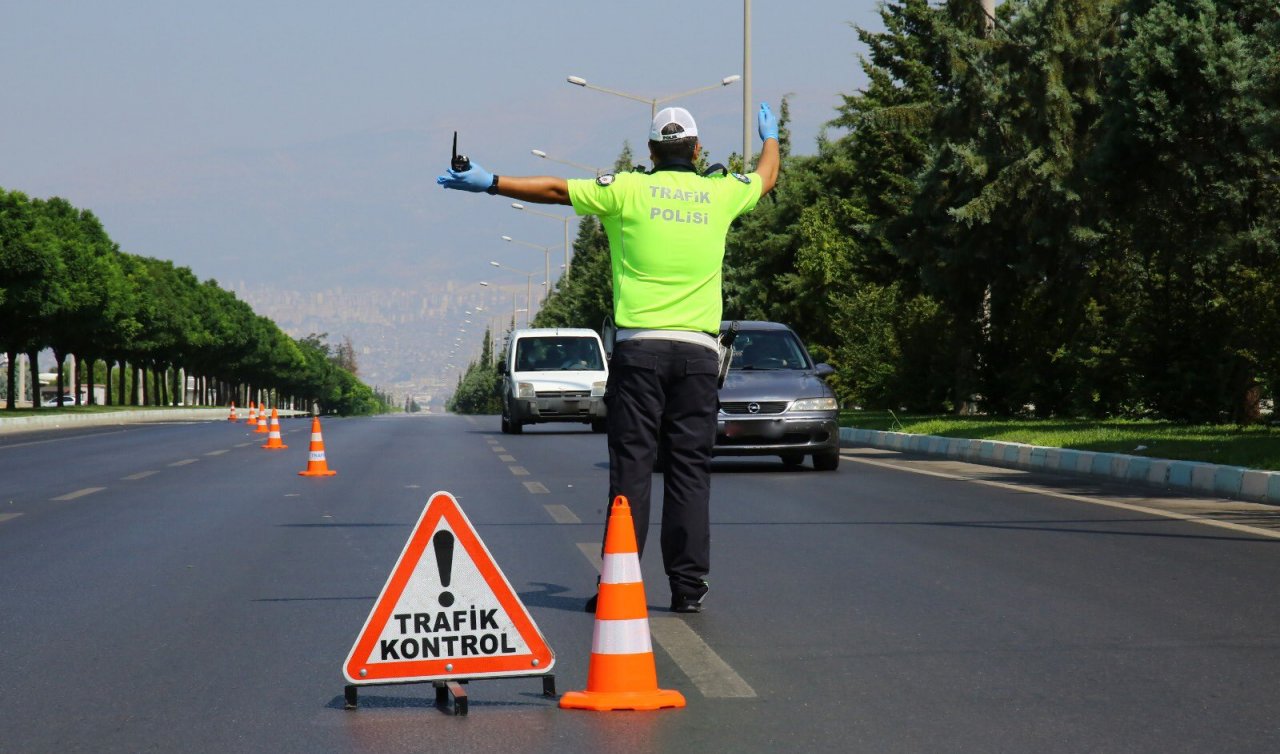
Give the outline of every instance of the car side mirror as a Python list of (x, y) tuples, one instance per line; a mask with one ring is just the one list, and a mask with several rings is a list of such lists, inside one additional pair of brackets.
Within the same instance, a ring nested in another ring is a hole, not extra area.
[(835, 374), (835, 369), (830, 365), (826, 363), (819, 363), (815, 365), (815, 375), (819, 378), (825, 378), (834, 374)]

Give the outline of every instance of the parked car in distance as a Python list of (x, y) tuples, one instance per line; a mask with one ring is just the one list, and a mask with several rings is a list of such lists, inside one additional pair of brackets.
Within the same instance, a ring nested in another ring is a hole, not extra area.
[(604, 396), (608, 370), (603, 344), (595, 331), (582, 328), (533, 328), (516, 330), (512, 333), (506, 350), (502, 375), (502, 404), (501, 427), (503, 433), (520, 434), (526, 424), (554, 422), (573, 422), (589, 424), (595, 433), (607, 430)]
[[(57, 395), (53, 395), (44, 399), (41, 406), (48, 407), (59, 407), (59, 400)], [(75, 406), (75, 398), (70, 394), (63, 394), (61, 406)]]
[[(835, 371), (830, 365), (814, 362), (800, 338), (785, 324), (760, 321), (740, 321), (729, 370), (719, 394), (720, 404), (713, 456), (743, 456), (776, 455), (789, 467), (799, 466), (810, 455), (816, 470), (829, 471), (837, 469), (839, 462), (838, 403), (833, 390), (823, 380)], [(731, 322), (721, 322), (721, 331), (726, 332)]]

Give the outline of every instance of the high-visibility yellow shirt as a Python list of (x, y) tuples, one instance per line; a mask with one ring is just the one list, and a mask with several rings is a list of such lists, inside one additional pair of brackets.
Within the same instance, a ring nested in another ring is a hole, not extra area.
[(618, 328), (697, 331), (718, 334), (722, 310), (722, 270), (726, 236), (732, 220), (755, 207), (762, 193), (759, 174), (702, 176), (690, 170), (662, 170), (652, 173), (632, 172), (568, 181), (569, 197), (576, 214), (600, 216), (611, 249), (614, 319)]

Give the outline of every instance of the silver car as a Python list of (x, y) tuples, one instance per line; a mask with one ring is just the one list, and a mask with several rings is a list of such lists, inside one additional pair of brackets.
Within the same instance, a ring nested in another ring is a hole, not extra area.
[[(720, 405), (713, 456), (777, 455), (788, 466), (799, 466), (809, 454), (816, 470), (829, 471), (837, 469), (839, 461), (838, 404), (833, 391), (822, 379), (834, 373), (834, 368), (824, 363), (815, 364), (798, 336), (784, 324), (759, 321), (741, 321), (733, 345), (733, 355), (725, 382), (719, 393)], [(721, 331), (726, 331), (731, 323), (722, 322)]]

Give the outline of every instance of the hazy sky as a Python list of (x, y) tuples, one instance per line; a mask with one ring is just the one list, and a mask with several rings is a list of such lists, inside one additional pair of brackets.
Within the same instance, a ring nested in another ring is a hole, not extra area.
[[(585, 175), (530, 155), (531, 148), (581, 164), (609, 166), (626, 140), (643, 156), (649, 118), (648, 105), (567, 84), (571, 73), (603, 86), (653, 98), (688, 90), (742, 72), (742, 0), (648, 0), (642, 3), (530, 0), (328, 2), (323, 0), (185, 2), (178, 0), (7, 3), (0, 28), (0, 186), (41, 197), (58, 195), (99, 215), (111, 236), (128, 252), (173, 260), (230, 288), (242, 280), (300, 290), (347, 286), (412, 286), (414, 281), (499, 279), (488, 260), (541, 271), (542, 251), (501, 242), (500, 235), (559, 248), (564, 230), (558, 222), (519, 213), (503, 198), (444, 192), (433, 180), (446, 166), (453, 129), (471, 158), (496, 173)], [(832, 117), (840, 96), (864, 85), (854, 24), (880, 29), (873, 0), (754, 0), (752, 99), (774, 104), (791, 93), (795, 151), (810, 154), (823, 123)], [(713, 161), (741, 149), (742, 89), (735, 84), (678, 102), (691, 110)]]

